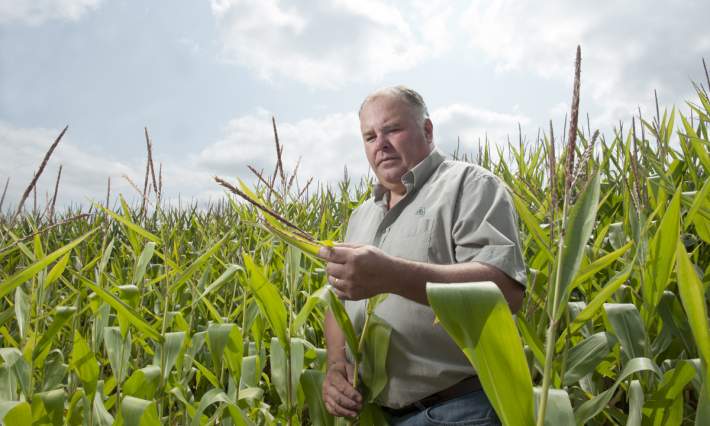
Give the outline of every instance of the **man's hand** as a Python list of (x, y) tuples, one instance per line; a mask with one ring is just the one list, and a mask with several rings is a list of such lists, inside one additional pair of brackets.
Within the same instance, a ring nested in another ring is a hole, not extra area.
[(322, 393), (325, 406), (329, 413), (335, 416), (342, 417), (355, 417), (362, 408), (362, 395), (352, 386), (353, 372), (353, 365), (345, 361), (341, 361), (330, 365), (322, 386)]
[(334, 247), (322, 247), (318, 255), (328, 262), (326, 268), (328, 279), (334, 291), (339, 298), (349, 300), (359, 300), (368, 298), (378, 294), (391, 292), (391, 286), (395, 279), (393, 275), (395, 259), (374, 246), (366, 245), (341, 244)]

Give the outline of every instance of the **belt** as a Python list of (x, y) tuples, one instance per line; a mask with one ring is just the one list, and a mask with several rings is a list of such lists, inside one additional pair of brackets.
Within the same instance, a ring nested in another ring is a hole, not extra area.
[(420, 411), (437, 404), (460, 396), (472, 392), (477, 391), (482, 389), (478, 376), (471, 376), (445, 389), (406, 406), (397, 409), (386, 407), (381, 407), (384, 411), (393, 416), (400, 417), (416, 411)]

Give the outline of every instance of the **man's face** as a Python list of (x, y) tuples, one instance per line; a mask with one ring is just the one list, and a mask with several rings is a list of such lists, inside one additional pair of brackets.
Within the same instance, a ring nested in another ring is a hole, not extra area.
[(412, 107), (406, 102), (394, 96), (383, 95), (374, 98), (365, 104), (360, 114), (361, 131), (364, 142), (366, 155), (371, 167), (381, 184), (390, 190), (403, 190), (401, 179), (404, 174), (428, 156), (432, 149), (432, 125), (430, 120), (426, 119), (423, 124), (419, 123)]

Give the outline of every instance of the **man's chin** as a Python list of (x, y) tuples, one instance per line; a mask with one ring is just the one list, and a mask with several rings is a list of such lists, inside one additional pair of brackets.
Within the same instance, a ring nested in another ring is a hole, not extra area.
[(377, 174), (378, 179), (381, 184), (387, 187), (396, 186), (401, 185), (401, 181), (402, 177), (406, 172), (401, 170), (387, 170)]

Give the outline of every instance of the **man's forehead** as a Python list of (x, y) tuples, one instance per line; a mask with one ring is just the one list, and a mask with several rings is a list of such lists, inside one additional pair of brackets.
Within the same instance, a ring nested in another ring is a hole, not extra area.
[[(385, 126), (400, 120), (405, 116), (413, 114), (415, 109), (405, 101), (394, 95), (384, 94), (368, 100), (363, 106), (360, 112), (359, 116), (361, 127), (372, 126)], [(374, 103), (387, 103), (395, 108), (388, 108), (384, 109), (373, 119), (372, 115), (368, 115), (366, 120), (363, 120), (364, 113), (370, 109)]]
[(386, 103), (401, 104), (409, 109), (411, 106), (406, 100), (396, 94), (384, 92), (385, 93), (376, 93), (367, 97), (361, 106), (360, 113), (364, 112), (368, 108), (373, 104), (378, 103)]

